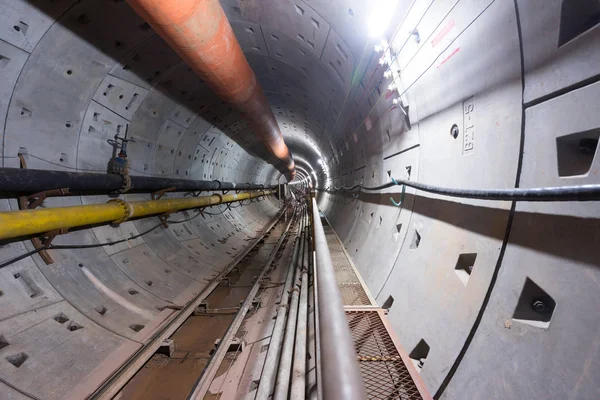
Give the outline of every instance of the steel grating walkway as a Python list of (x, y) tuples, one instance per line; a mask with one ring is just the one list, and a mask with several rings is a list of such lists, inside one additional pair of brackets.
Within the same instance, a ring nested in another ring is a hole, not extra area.
[(421, 395), (388, 330), (382, 319), (383, 310), (373, 310), (369, 311), (347, 311), (346, 313), (357, 352), (357, 358), (367, 393), (368, 399), (396, 399), (409, 400), (422, 399)]
[(431, 399), (410, 359), (391, 331), (387, 321), (386, 312), (378, 306), (368, 293), (368, 291), (339, 239), (327, 220), (323, 218), (322, 222), (330, 252), (338, 286), (342, 295), (347, 318), (355, 346), (360, 369), (367, 394), (367, 399), (391, 399), (412, 400)]
[(344, 306), (350, 306), (373, 305), (344, 250), (342, 244), (337, 237), (332, 227), (325, 221), (323, 221), (323, 226), (328, 245), (331, 255), (333, 267), (336, 275), (336, 279), (343, 298)]

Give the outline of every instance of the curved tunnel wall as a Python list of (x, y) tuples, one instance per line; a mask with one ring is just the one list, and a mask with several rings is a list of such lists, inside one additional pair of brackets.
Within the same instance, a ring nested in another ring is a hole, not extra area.
[[(597, 182), (598, 160), (593, 158), (588, 173), (559, 176), (563, 137), (598, 130), (598, 27), (562, 42), (561, 1), (528, 2), (470, 1), (399, 4), (392, 48), (397, 53), (403, 105), (408, 105), (409, 121), (391, 101), (398, 95), (386, 89), (391, 80), (385, 77), (363, 28), (370, 14), (365, 1), (226, 1), (222, 2), (234, 30), (270, 102), (288, 145), (308, 173), (316, 166), (321, 188), (327, 184), (317, 160), (324, 159), (334, 185), (379, 184), (394, 176), (449, 187), (482, 188), (536, 187)], [(320, 203), (380, 305), (393, 296), (389, 317), (409, 354), (423, 340), (430, 348), (420, 373), (432, 394), (442, 388), (444, 398), (597, 398), (598, 260), (598, 207), (595, 203), (535, 204), (448, 199), (407, 189), (403, 199), (398, 188), (378, 193), (319, 195)], [(220, 101), (124, 2), (64, 1), (48, 2), (1, 0), (0, 48), (3, 166), (18, 167), (17, 153), (24, 153), (29, 168), (104, 171), (112, 150), (106, 140), (128, 127), (136, 141), (128, 148), (134, 174), (245, 182), (276, 183), (280, 173), (260, 159), (267, 153), (230, 106)], [(281, 204), (271, 198), (242, 207), (211, 209), (211, 213), (120, 245), (91, 250), (53, 251), (56, 263), (48, 267), (35, 255), (0, 271), (0, 354), (0, 393), (16, 398), (78, 398), (145, 342), (172, 312), (155, 307), (185, 303), (204, 288), (276, 215)], [(71, 233), (56, 239), (58, 243), (83, 244), (106, 242), (133, 236), (159, 223), (155, 218)], [(514, 315), (518, 305), (540, 295), (538, 287), (558, 304), (547, 327)], [(107, 201), (106, 196), (48, 199), (46, 207)], [(0, 247), (0, 259), (9, 259), (31, 247), (21, 241)], [(0, 200), (1, 210), (17, 209), (16, 201)], [(455, 140), (449, 130), (455, 123), (461, 132)], [(180, 213), (171, 219), (190, 218), (194, 213)], [(390, 196), (403, 205), (393, 207)]]

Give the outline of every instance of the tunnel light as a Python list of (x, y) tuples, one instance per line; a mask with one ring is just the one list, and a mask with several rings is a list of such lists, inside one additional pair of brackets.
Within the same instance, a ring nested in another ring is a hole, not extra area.
[(396, 4), (396, 0), (376, 0), (372, 2), (372, 11), (368, 21), (369, 35), (372, 37), (381, 37), (384, 33), (392, 17)]

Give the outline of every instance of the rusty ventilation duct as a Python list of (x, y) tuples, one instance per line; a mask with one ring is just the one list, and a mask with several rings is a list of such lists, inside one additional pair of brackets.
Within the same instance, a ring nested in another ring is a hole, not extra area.
[(170, 0), (126, 0), (130, 5), (179, 55), (222, 99), (236, 106), (254, 131), (277, 159), (275, 166), (291, 181), (296, 173), (293, 159), (266, 98), (234, 34), (231, 26), (218, 0), (179, 0), (175, 2)]

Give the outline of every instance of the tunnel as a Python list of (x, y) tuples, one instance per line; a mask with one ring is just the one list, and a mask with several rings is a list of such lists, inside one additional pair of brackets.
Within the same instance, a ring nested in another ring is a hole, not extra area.
[(0, 182), (0, 399), (449, 399), (600, 399), (600, 160), (597, 148), (600, 131), (600, 5), (594, 0), (0, 0), (0, 131), (2, 143)]

